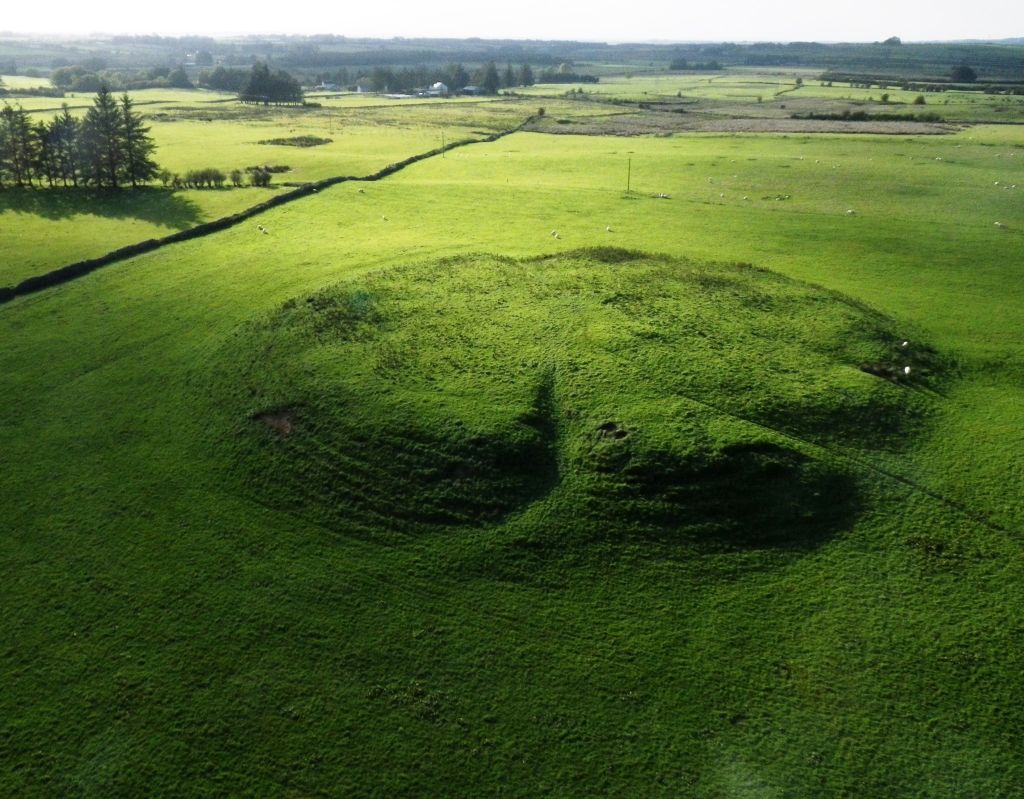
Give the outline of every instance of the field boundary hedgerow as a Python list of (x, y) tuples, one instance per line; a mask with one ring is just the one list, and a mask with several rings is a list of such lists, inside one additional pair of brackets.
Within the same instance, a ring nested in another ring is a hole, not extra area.
[(490, 143), (522, 130), (536, 118), (533, 114), (514, 127), (478, 138), (463, 139), (405, 158), (366, 176), (334, 176), (311, 182), (273, 197), (241, 211), (159, 238), (148, 239), (116, 249), (98, 257), (78, 261), (23, 280), (13, 286), (0, 287), (0, 305), (20, 297), (67, 283), (107, 266), (181, 242), (203, 237), (235, 226), (264, 212), (311, 195), (322, 189), (346, 182), (369, 182), (381, 180), (409, 166), (463, 146), (480, 143)]

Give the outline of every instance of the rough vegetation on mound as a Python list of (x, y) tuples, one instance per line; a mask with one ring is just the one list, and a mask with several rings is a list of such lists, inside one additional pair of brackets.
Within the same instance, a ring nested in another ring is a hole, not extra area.
[[(215, 445), (229, 450), (249, 491), (343, 531), (369, 527), (408, 531), (490, 525), (511, 521), (546, 545), (573, 540), (641, 540), (733, 546), (806, 546), (844, 528), (858, 507), (854, 459), (874, 449), (899, 448), (929, 411), (945, 366), (933, 351), (909, 340), (894, 322), (842, 296), (745, 265), (703, 264), (606, 248), (530, 260), (472, 256), (396, 268), (294, 300), (238, 331), (224, 350), (216, 384), (227, 414)], [(861, 367), (879, 363), (903, 377), (881, 380)]]

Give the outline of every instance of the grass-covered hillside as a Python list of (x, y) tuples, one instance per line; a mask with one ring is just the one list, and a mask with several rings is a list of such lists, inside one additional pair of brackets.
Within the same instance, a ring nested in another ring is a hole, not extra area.
[[(367, 796), (1022, 797), (1024, 603), (1021, 394), (1024, 383), (1024, 214), (1024, 139), (1016, 126), (987, 126), (940, 136), (684, 135), (633, 138), (522, 133), (448, 152), (375, 182), (345, 182), (213, 235), (180, 243), (0, 306), (0, 565), (0, 794), (15, 796)], [(47, 221), (29, 210), (14, 225)]]

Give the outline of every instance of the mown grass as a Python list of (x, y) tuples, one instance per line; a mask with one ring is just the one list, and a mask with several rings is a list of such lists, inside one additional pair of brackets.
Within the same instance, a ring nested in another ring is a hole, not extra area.
[[(0, 490), (5, 498), (0, 664), (0, 785), (16, 796), (240, 793), (894, 796), (1016, 795), (1021, 784), (1021, 588), (1018, 402), (1023, 370), (1019, 195), (993, 182), (1024, 183), (1014, 135), (995, 127), (939, 139), (715, 136), (630, 140), (519, 135), (422, 163), (377, 184), (340, 186), (261, 216), (267, 235), (248, 225), (142, 257), (0, 309)], [(898, 386), (858, 371), (860, 360), (904, 361), (922, 381)], [(797, 536), (746, 537), (740, 531), (768, 529)], [(286, 415), (295, 427), (285, 436), (269, 423)], [(632, 158), (633, 193), (625, 194), (625, 159)], [(611, 248), (670, 254), (633, 258)], [(772, 271), (713, 265), (745, 261)]]

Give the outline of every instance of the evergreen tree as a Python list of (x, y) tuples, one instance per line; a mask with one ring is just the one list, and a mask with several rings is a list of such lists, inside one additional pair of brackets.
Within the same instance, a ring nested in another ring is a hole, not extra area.
[(78, 120), (71, 115), (68, 107), (65, 102), (61, 115), (55, 116), (51, 123), (50, 128), (60, 179), (65, 187), (70, 182), (74, 186), (78, 186), (79, 170), (79, 157), (78, 146), (80, 126)]
[(4, 190), (8, 172), (7, 166), (9, 147), (9, 138), (7, 130), (6, 119), (0, 110), (0, 190)]
[(510, 88), (517, 85), (515, 72), (509, 62), (504, 73), (502, 83), (505, 88)]
[(123, 126), (123, 117), (116, 101), (107, 87), (103, 84), (94, 101), (94, 105), (86, 114), (80, 129), (80, 147), (82, 172), (87, 182), (100, 187), (118, 188), (125, 160)]
[(58, 178), (58, 171), (53, 133), (50, 126), (40, 120), (33, 126), (33, 135), (35, 139), (34, 170), (40, 182), (45, 178), (50, 187), (54, 186)]
[(167, 76), (168, 85), (174, 88), (193, 89), (194, 86), (183, 67), (179, 66)]
[(975, 70), (965, 63), (961, 64), (952, 68), (950, 72), (950, 76), (953, 81), (963, 83), (974, 83), (977, 79), (977, 74)]
[(533, 86), (535, 81), (532, 69), (529, 64), (524, 63), (520, 69), (519, 82), (519, 86)]
[(124, 166), (123, 179), (135, 187), (152, 179), (158, 174), (158, 167), (151, 155), (156, 146), (148, 134), (150, 129), (144, 126), (140, 115), (133, 111), (133, 103), (126, 92), (121, 99), (122, 134), (123, 138)]
[(261, 102), (265, 105), (271, 103), (298, 103), (303, 101), (303, 95), (301, 85), (290, 75), (282, 70), (272, 74), (267, 64), (263, 63), (258, 63), (253, 65), (251, 72), (239, 91), (239, 97), (244, 102)]
[(495, 64), (492, 60), (484, 68), (480, 82), (480, 85), (485, 89), (488, 94), (493, 94), (497, 93), (500, 83), (500, 78)]
[(448, 78), (447, 82), (451, 91), (456, 92), (461, 90), (470, 83), (470, 76), (461, 63), (450, 64), (447, 70)]
[(32, 125), (28, 115), (21, 107), (14, 108), (6, 104), (0, 112), (0, 141), (0, 173), (4, 173), (9, 180), (17, 186), (32, 185), (32, 179), (38, 147)]

